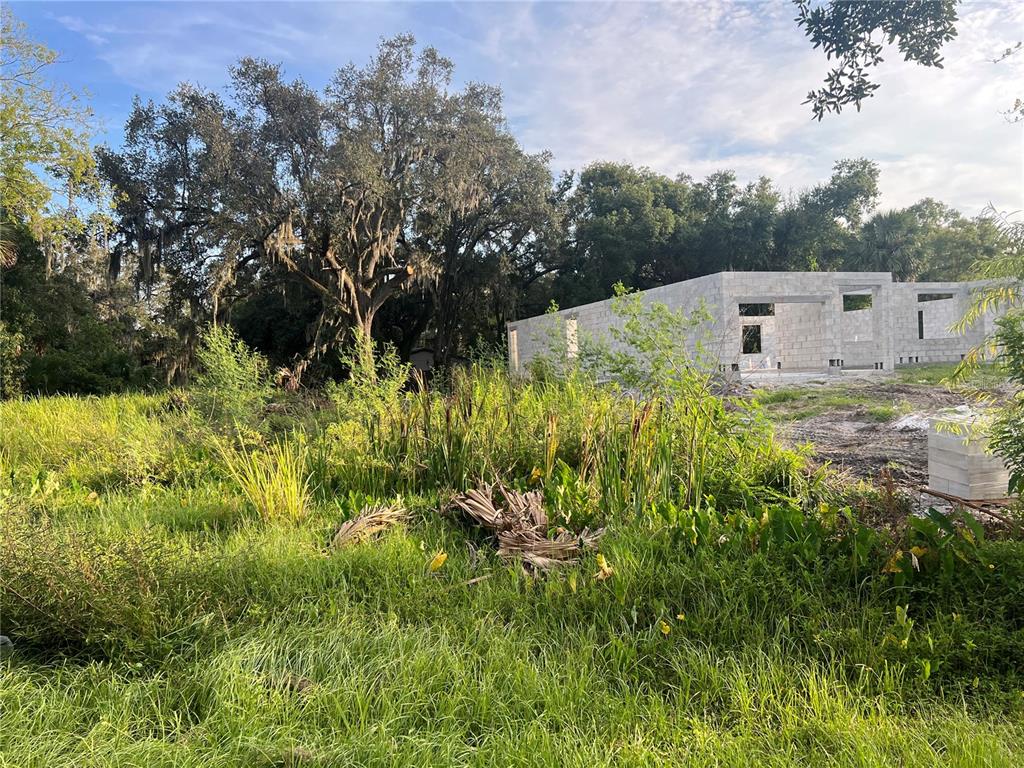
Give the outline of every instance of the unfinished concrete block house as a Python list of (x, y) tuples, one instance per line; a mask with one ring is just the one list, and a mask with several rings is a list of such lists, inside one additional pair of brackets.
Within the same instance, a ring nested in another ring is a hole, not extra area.
[[(984, 283), (956, 282), (915, 283), (894, 281), (888, 272), (724, 272), (643, 291), (641, 297), (646, 304), (658, 302), (689, 314), (702, 304), (711, 317), (702, 334), (705, 352), (717, 358), (720, 369), (728, 371), (840, 372), (845, 369), (885, 369), (916, 363), (958, 361), (991, 330), (994, 316), (987, 316), (961, 335), (949, 330), (967, 308), (973, 291)], [(612, 312), (612, 299), (507, 323), (509, 362), (512, 371), (522, 371), (538, 355), (564, 352), (570, 359), (578, 354), (583, 339), (608, 339), (609, 330), (623, 321)]]

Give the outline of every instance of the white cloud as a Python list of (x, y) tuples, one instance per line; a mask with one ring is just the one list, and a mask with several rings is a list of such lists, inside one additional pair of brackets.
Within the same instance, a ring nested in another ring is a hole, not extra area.
[[(593, 159), (628, 160), (673, 175), (682, 171), (698, 176), (716, 168), (731, 167), (747, 180), (766, 173), (783, 187), (803, 188), (826, 178), (835, 159), (864, 155), (881, 163), (883, 206), (903, 206), (929, 194), (974, 214), (990, 202), (1002, 207), (1023, 206), (1022, 125), (1008, 125), (999, 115), (1021, 87), (1024, 57), (995, 66), (988, 60), (1024, 31), (1024, 8), (1009, 4), (971, 3), (961, 6), (960, 36), (945, 48), (945, 69), (925, 68), (903, 62), (894, 50), (877, 73), (881, 88), (859, 114), (854, 109), (815, 123), (803, 98), (820, 84), (829, 64), (823, 55), (812, 49), (794, 22), (790, 5), (716, 2), (668, 5), (586, 5), (561, 8), (559, 24), (534, 25), (530, 35), (500, 39), (500, 24), (487, 43), (499, 78), (506, 86), (508, 108), (530, 148), (549, 147), (561, 167), (578, 167)], [(516, 65), (508, 66), (503, 53), (516, 48)]]
[[(136, 90), (153, 95), (165, 93), (183, 80), (217, 88), (227, 81), (229, 68), (244, 56), (253, 56), (284, 63), (293, 76), (309, 76), (308, 70), (331, 71), (351, 60), (365, 60), (381, 35), (405, 30), (394, 22), (401, 17), (382, 5), (354, 4), (334, 8), (312, 4), (287, 7), (274, 3), (222, 4), (168, 3), (126, 5), (115, 22), (89, 22), (78, 16), (60, 16), (55, 19), (67, 29), (83, 35), (97, 46), (96, 56), (108, 65), (115, 76)], [(103, 37), (103, 46), (93, 38)]]
[(57, 19), (68, 29), (86, 37), (120, 80), (147, 94), (162, 94), (182, 79), (217, 87), (225, 82), (227, 68), (242, 54), (284, 61), (290, 73), (320, 84), (338, 65), (367, 59), (380, 37), (410, 30), (456, 62), (458, 78), (482, 80), (503, 86), (511, 125), (529, 150), (551, 149), (557, 168), (578, 168), (597, 159), (623, 160), (671, 174), (704, 175), (719, 168), (734, 168), (743, 181), (767, 174), (782, 188), (802, 189), (826, 178), (835, 159), (862, 155), (881, 163), (883, 206), (902, 206), (931, 195), (974, 215), (990, 202), (1001, 208), (1024, 208), (1024, 124), (1010, 125), (998, 114), (1024, 93), (1024, 53), (997, 65), (989, 60), (1024, 35), (1024, 6), (1012, 2), (968, 2), (960, 7), (959, 36), (944, 48), (945, 69), (931, 69), (905, 63), (894, 50), (876, 73), (882, 88), (860, 113), (851, 110), (815, 123), (803, 98), (820, 85), (830, 63), (812, 48), (794, 22), (790, 3), (710, 0), (677, 3), (327, 4), (126, 5), (112, 21), (96, 7)]

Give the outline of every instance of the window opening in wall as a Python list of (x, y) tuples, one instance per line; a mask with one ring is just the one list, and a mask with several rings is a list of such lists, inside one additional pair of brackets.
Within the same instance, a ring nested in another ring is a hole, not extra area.
[(509, 351), (512, 371), (519, 371), (519, 365), (518, 334), (517, 330), (511, 330), (509, 333)]
[(775, 305), (772, 303), (739, 303), (739, 316), (774, 316), (775, 312)]
[(924, 314), (923, 310), (919, 310), (917, 314), (918, 314), (918, 329), (919, 339), (924, 339)]
[(872, 308), (872, 303), (873, 295), (869, 293), (867, 294), (843, 294), (843, 311), (847, 312)]
[(927, 294), (923, 293), (917, 295), (917, 302), (923, 302), (945, 300), (954, 298), (954, 293), (943, 293)]
[(762, 352), (761, 333), (761, 325), (744, 325), (742, 328), (742, 354), (758, 354)]

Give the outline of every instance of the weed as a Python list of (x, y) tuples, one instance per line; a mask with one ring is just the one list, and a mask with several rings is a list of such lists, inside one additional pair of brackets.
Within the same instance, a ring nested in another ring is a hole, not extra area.
[(265, 521), (298, 522), (307, 515), (310, 504), (309, 472), (307, 468), (307, 448), (301, 440), (275, 442), (266, 447), (249, 451), (228, 446), (222, 442), (218, 443), (221, 458), (230, 475), (249, 502)]
[(264, 409), (272, 394), (272, 386), (268, 376), (268, 366), (265, 358), (247, 347), (228, 326), (211, 326), (203, 335), (196, 353), (200, 367), (191, 395), (192, 403), (201, 417), (221, 431), (236, 430), (240, 427), (255, 428), (262, 419)]

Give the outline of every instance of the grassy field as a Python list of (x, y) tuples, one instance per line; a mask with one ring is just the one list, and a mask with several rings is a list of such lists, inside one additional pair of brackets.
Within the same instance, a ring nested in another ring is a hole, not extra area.
[[(895, 373), (897, 382), (909, 383), (939, 385), (950, 380), (957, 368), (957, 364), (943, 363), (931, 363), (905, 367), (897, 369)], [(1005, 385), (1005, 374), (995, 365), (991, 363), (982, 363), (969, 374), (966, 378), (965, 384), (982, 391), (996, 389)]]
[[(694, 392), (687, 401), (640, 403), (575, 379), (524, 384), (481, 368), (424, 394), (408, 394), (393, 381), (338, 389), (317, 400), (207, 389), (163, 395), (0, 403), (1, 631), (15, 642), (15, 653), (0, 663), (0, 766), (360, 766), (391, 765), (654, 766), (659, 765), (1014, 766), (1024, 755), (1024, 544), (1012, 538), (989, 539), (961, 520), (926, 520), (898, 541), (856, 523), (856, 503), (890, 504), (884, 497), (857, 497), (776, 444), (759, 408)], [(598, 550), (548, 573), (497, 557), (492, 538), (449, 507), (451, 495), (495, 479), (541, 493), (553, 527), (607, 526)], [(410, 520), (368, 541), (336, 550), (329, 546), (336, 526), (374, 501), (403, 504)]]
[[(937, 406), (1006, 396), (1006, 377), (992, 365), (981, 365), (956, 386), (964, 394), (958, 397), (952, 394), (948, 383), (956, 370), (956, 364), (936, 363), (900, 368), (894, 374), (869, 378), (837, 379), (826, 384), (810, 384), (763, 389), (756, 393), (757, 401), (775, 421), (798, 421), (841, 410), (856, 410), (864, 421), (884, 422), (893, 420), (919, 407)], [(936, 399), (946, 402), (931, 402)]]
[(758, 402), (778, 421), (796, 421), (810, 418), (841, 409), (859, 409), (866, 421), (887, 422), (910, 410), (909, 404), (904, 400), (893, 402), (879, 402), (878, 397), (861, 387), (853, 388), (838, 385), (813, 389), (805, 387), (781, 388), (757, 394)]

